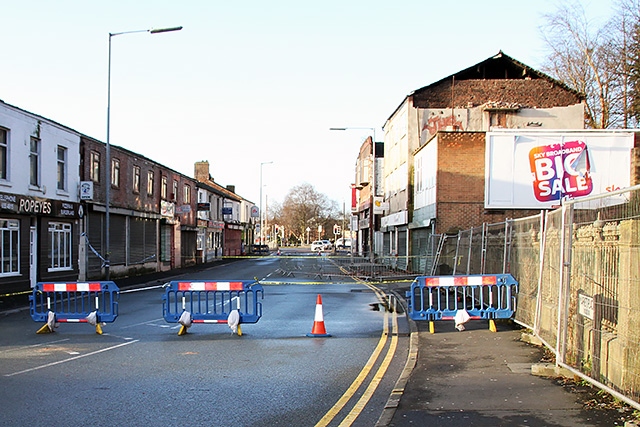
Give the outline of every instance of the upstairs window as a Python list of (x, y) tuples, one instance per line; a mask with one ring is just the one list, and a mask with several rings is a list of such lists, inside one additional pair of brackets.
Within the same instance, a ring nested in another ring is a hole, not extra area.
[(154, 175), (153, 171), (148, 171), (147, 182), (147, 193), (150, 197), (151, 196), (153, 195), (154, 181)]
[(57, 190), (67, 190), (67, 169), (66, 165), (67, 159), (67, 149), (61, 146), (57, 146)]
[(30, 168), (30, 185), (38, 187), (40, 186), (40, 160), (39, 156), (40, 148), (40, 140), (34, 137), (31, 137), (30, 142), (29, 166)]
[(161, 198), (166, 200), (167, 198), (168, 185), (167, 178), (166, 176), (162, 176), (161, 193)]
[(91, 181), (96, 182), (100, 182), (100, 154), (94, 151), (90, 152), (90, 177)]
[(111, 164), (112, 162), (111, 169), (111, 185), (115, 187), (119, 187), (120, 181), (120, 163), (119, 159), (113, 158)]
[(8, 163), (8, 130), (0, 128), (0, 179), (4, 180), (8, 179), (8, 169), (7, 171)]
[(183, 203), (186, 204), (190, 204), (191, 200), (190, 187), (189, 185), (184, 185), (183, 194)]
[(140, 175), (141, 171), (139, 166), (133, 166), (133, 185), (132, 189), (134, 193), (139, 193), (140, 191)]

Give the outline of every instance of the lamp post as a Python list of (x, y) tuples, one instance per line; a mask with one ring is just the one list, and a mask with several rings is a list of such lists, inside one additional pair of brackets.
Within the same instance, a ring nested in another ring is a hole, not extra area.
[(376, 192), (376, 139), (375, 128), (371, 127), (333, 127), (329, 129), (333, 131), (362, 130), (370, 130), (372, 133), (372, 171), (370, 203), (370, 222), (369, 226), (370, 230), (370, 252), (369, 254), (372, 261), (375, 259), (374, 247), (375, 227), (375, 206), (374, 208)]
[(110, 198), (111, 176), (110, 129), (111, 90), (111, 59), (112, 45), (111, 41), (112, 37), (125, 34), (146, 32), (153, 34), (176, 31), (182, 30), (182, 26), (176, 27), (127, 31), (114, 33), (109, 33), (108, 46), (108, 73), (107, 96), (107, 114), (106, 137), (106, 178), (105, 182), (106, 186), (105, 199), (105, 233), (106, 231), (104, 263), (106, 280), (110, 280)]
[(273, 164), (273, 160), (268, 162), (264, 162), (260, 163), (260, 202), (259, 200), (260, 208), (259, 206), (260, 212), (260, 243), (262, 246), (263, 242), (263, 213), (262, 202), (263, 198), (262, 194), (263, 186), (262, 180), (263, 176), (263, 166), (267, 164)]

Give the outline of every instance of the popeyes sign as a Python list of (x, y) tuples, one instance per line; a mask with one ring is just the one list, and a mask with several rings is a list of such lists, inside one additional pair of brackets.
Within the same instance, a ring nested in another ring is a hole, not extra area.
[(632, 132), (596, 131), (538, 131), (502, 130), (487, 133), (486, 152), (485, 208), (522, 208), (537, 209), (558, 207), (563, 198), (573, 198), (613, 191), (630, 185), (631, 155), (634, 140)]

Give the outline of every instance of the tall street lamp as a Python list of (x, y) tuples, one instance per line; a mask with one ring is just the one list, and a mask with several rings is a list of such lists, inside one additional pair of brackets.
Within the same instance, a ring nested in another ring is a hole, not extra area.
[(260, 215), (260, 245), (264, 244), (263, 243), (263, 217), (264, 219), (263, 212), (262, 202), (263, 198), (262, 194), (263, 186), (262, 180), (263, 178), (263, 166), (269, 164), (273, 164), (273, 160), (268, 162), (262, 162), (260, 165), (260, 199), (259, 203)]
[(110, 139), (110, 120), (111, 98), (111, 59), (112, 45), (111, 41), (112, 37), (125, 34), (146, 32), (153, 34), (176, 31), (182, 30), (183, 26), (178, 27), (173, 27), (156, 29), (136, 30), (113, 33), (109, 33), (108, 52), (108, 74), (107, 97), (107, 113), (106, 146), (106, 183), (105, 220), (105, 228), (106, 232), (104, 261), (106, 280), (110, 280), (110, 198), (111, 176)]
[(375, 256), (374, 250), (375, 224), (375, 209), (376, 183), (376, 139), (375, 128), (371, 127), (333, 127), (329, 129), (333, 131), (362, 130), (370, 130), (372, 133), (372, 171), (370, 203), (370, 222), (369, 226), (370, 232), (370, 249), (369, 254), (371, 259), (374, 260)]

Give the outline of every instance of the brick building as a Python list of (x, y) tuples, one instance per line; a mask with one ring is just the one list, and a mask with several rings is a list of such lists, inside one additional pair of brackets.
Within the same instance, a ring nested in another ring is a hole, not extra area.
[(430, 234), (445, 233), (526, 213), (501, 211), (487, 212), (484, 208), (484, 156), (485, 132), (495, 127), (516, 128), (580, 129), (584, 127), (584, 99), (580, 94), (561, 83), (500, 52), (498, 54), (468, 68), (415, 91), (406, 97), (387, 120), (383, 128), (385, 135), (384, 169), (385, 201), (390, 208), (381, 219), (381, 230), (383, 242), (383, 255), (425, 255)]
[[(381, 184), (379, 181), (383, 167), (384, 143), (380, 142), (375, 142), (375, 156), (374, 151), (373, 137), (369, 137), (362, 143), (356, 163), (355, 188), (357, 192), (356, 204), (352, 208), (352, 214), (357, 218), (357, 227), (353, 227), (353, 231), (356, 231), (356, 240), (357, 244), (354, 250), (361, 255), (369, 255), (372, 249), (372, 241), (374, 241), (374, 230), (379, 230), (379, 219), (382, 209), (378, 207), (382, 198)], [(374, 177), (379, 180), (374, 185)]]
[(83, 225), (84, 239), (80, 239), (80, 280), (104, 278), (105, 272), (103, 261), (106, 250), (106, 217), (105, 213), (106, 185), (111, 185), (110, 192), (109, 223), (110, 275), (114, 277), (134, 275), (147, 271), (163, 271), (196, 263), (196, 242), (197, 238), (196, 217), (196, 181), (136, 153), (111, 144), (111, 178), (107, 182), (106, 152), (106, 144), (82, 135), (80, 147), (80, 175), (82, 183), (92, 189), (82, 196), (84, 211)]
[(210, 174), (209, 161), (201, 161), (194, 164), (194, 174), (195, 178), (199, 183), (204, 184), (210, 189), (208, 194), (212, 197), (213, 203), (210, 203), (210, 208), (206, 217), (216, 222), (210, 224), (217, 228), (205, 227), (206, 231), (201, 229), (201, 233), (214, 233), (213, 236), (220, 238), (220, 233), (222, 230), (222, 255), (227, 256), (237, 256), (245, 254), (245, 248), (252, 240), (252, 236), (248, 235), (248, 221), (244, 222), (242, 217), (249, 217), (242, 211), (247, 205), (242, 197), (235, 194), (235, 186), (224, 187), (216, 183)]

